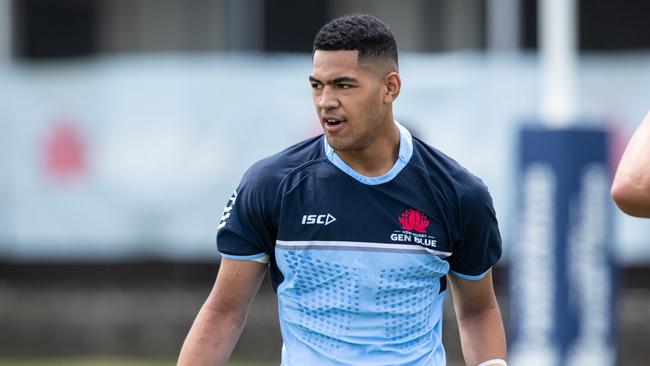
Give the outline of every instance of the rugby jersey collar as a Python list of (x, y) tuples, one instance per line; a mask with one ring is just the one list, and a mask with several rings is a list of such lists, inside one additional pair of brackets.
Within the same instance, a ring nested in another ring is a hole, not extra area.
[(375, 177), (371, 177), (365, 176), (359, 173), (352, 168), (340, 158), (329, 144), (325, 135), (323, 135), (324, 146), (325, 154), (330, 162), (345, 173), (363, 184), (372, 185), (382, 184), (390, 181), (406, 167), (413, 153), (413, 144), (410, 132), (403, 126), (396, 121), (395, 122), (400, 134), (400, 146), (397, 160), (392, 168), (388, 172), (383, 175)]

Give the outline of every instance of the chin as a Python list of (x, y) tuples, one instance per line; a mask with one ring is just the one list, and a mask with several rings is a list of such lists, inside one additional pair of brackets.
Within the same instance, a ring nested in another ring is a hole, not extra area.
[(339, 138), (332, 138), (331, 136), (327, 136), (327, 139), (330, 146), (336, 151), (348, 151), (353, 149), (353, 143), (349, 141), (345, 141)]

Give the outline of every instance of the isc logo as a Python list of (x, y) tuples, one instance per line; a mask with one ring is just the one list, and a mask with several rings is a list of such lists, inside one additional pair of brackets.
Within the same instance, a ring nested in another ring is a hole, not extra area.
[(320, 224), (324, 225), (328, 225), (333, 222), (337, 220), (336, 219), (335, 217), (328, 213), (327, 214), (315, 215), (303, 215), (302, 220), (302, 224), (305, 225)]

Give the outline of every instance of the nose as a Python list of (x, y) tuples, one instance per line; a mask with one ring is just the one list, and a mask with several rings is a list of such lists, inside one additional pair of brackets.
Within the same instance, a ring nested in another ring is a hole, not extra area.
[(325, 86), (322, 91), (318, 99), (318, 107), (322, 109), (330, 109), (339, 107), (339, 101), (336, 94), (335, 89), (329, 86)]

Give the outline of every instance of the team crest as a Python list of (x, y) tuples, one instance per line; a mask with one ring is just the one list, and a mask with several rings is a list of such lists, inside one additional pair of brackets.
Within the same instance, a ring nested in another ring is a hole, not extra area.
[(398, 216), (397, 219), (401, 226), (401, 230), (394, 230), (390, 237), (391, 241), (396, 242), (417, 244), (429, 248), (435, 248), (437, 244), (437, 241), (435, 237), (427, 234), (426, 230), (430, 223), (430, 221), (424, 213), (415, 209), (408, 209)]
[(414, 209), (408, 209), (399, 216), (398, 219), (401, 225), (403, 230), (412, 231), (416, 231), (420, 233), (425, 233), (426, 229), (430, 222), (424, 213)]

